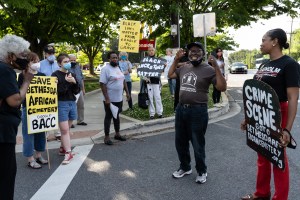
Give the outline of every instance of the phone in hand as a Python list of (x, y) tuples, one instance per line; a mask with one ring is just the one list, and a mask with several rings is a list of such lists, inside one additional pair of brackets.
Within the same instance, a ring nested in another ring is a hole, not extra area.
[(213, 56), (216, 58), (217, 58), (217, 53), (214, 51), (212, 51), (211, 54)]

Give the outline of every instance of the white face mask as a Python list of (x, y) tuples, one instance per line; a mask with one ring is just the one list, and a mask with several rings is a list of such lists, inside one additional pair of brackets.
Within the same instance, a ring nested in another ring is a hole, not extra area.
[(39, 62), (38, 63), (34, 63), (29, 67), (34, 71), (38, 71), (40, 68), (40, 63)]

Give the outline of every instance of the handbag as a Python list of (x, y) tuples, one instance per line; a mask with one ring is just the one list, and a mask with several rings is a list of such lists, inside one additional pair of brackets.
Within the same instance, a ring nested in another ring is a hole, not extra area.
[(149, 99), (147, 89), (146, 83), (143, 79), (141, 86), (140, 91), (138, 95), (138, 106), (143, 109), (148, 109), (149, 101)]

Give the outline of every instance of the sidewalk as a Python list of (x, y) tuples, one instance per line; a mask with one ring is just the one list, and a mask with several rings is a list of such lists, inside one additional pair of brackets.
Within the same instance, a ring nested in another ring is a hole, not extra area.
[[(89, 125), (83, 126), (77, 125), (76, 121), (72, 122), (76, 127), (71, 129), (73, 135), (71, 135), (72, 140), (71, 142), (73, 146), (86, 144), (97, 143), (103, 143), (104, 131), (104, 120), (105, 112), (103, 108), (103, 104), (100, 100), (101, 90), (99, 89), (86, 94), (85, 97), (85, 117), (84, 121)], [(174, 127), (175, 116), (161, 119), (157, 119), (149, 121), (140, 121), (120, 114), (120, 123), (121, 128), (120, 133), (128, 138), (134, 135), (145, 134), (166, 130), (175, 128)], [(209, 112), (209, 119), (212, 119), (224, 114), (229, 111), (229, 105), (227, 97), (223, 92), (222, 95), (223, 102), (220, 108), (215, 107), (208, 110)], [(140, 87), (140, 82), (138, 81), (132, 83), (132, 94), (133, 104), (137, 103), (138, 95)], [(55, 140), (54, 134), (50, 132), (48, 144), (49, 149), (55, 148), (59, 148), (60, 142)], [(17, 144), (16, 151), (21, 153), (22, 149), (22, 139), (21, 124), (20, 124), (17, 137)], [(123, 106), (123, 110), (128, 109), (128, 103), (124, 100)], [(168, 83), (166, 79), (162, 78), (162, 83), (164, 84)], [(114, 129), (112, 125), (110, 133), (114, 133)]]

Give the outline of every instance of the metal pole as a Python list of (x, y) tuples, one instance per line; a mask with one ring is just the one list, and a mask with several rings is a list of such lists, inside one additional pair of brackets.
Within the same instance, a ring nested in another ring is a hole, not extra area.
[[(206, 52), (206, 32), (205, 19), (205, 15), (203, 15), (203, 23), (204, 37), (204, 44), (205, 54)], [(205, 60), (207, 60), (207, 54), (204, 55)]]
[(179, 14), (179, 10), (178, 8), (177, 18), (178, 16), (177, 23), (177, 28), (178, 42), (178, 48), (180, 48), (180, 28), (179, 21), (180, 17)]
[(293, 35), (292, 31), (293, 23), (293, 17), (292, 20), (291, 25), (290, 38), (289, 51), (289, 57), (290, 55), (291, 44), (292, 40), (291, 42), (292, 38), (292, 33)]

